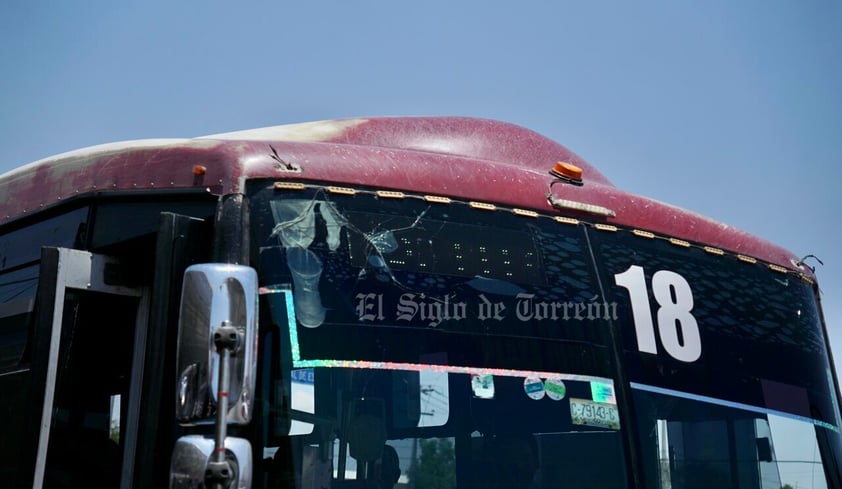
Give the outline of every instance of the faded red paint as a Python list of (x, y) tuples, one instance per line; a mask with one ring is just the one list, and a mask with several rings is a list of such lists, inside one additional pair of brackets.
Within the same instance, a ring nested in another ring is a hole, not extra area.
[[(195, 139), (141, 147), (94, 149), (74, 155), (61, 155), (0, 176), (0, 218), (4, 223), (75, 196), (101, 191), (209, 187), (221, 193), (240, 192), (245, 178), (266, 178), (324, 182), (348, 186), (365, 186), (445, 196), (558, 214), (545, 199), (549, 184), (553, 179), (548, 172), (557, 161), (567, 161), (583, 168), (585, 186), (555, 185), (552, 190), (556, 197), (610, 208), (617, 216), (603, 219), (579, 214), (573, 217), (642, 229), (747, 255), (794, 270), (797, 257), (783, 248), (726, 225), (688, 211), (619, 190), (585, 160), (558, 143), (525, 128), (492, 120), (452, 117), (387, 117), (363, 120), (317, 141), (259, 139), (247, 136), (237, 139)], [(298, 167), (301, 171), (290, 171), (273, 158), (273, 149), (284, 163)], [(203, 176), (193, 175), (194, 164), (208, 168)]]

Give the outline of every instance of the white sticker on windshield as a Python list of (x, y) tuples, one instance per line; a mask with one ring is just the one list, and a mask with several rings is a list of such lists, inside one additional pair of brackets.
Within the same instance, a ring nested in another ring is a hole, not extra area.
[(553, 400), (556, 401), (563, 399), (566, 394), (566, 387), (564, 383), (560, 377), (551, 377), (546, 379), (544, 383), (544, 387), (548, 397)]
[(543, 398), (546, 393), (543, 381), (539, 377), (531, 376), (524, 379), (524, 389), (526, 393), (531, 399), (535, 400), (539, 400)]
[(493, 399), (495, 393), (493, 376), (489, 374), (474, 374), (471, 379), (472, 390), (475, 397), (483, 399)]

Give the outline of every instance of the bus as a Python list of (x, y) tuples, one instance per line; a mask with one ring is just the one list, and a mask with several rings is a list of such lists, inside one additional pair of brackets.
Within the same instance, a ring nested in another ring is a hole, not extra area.
[(85, 148), (31, 163), (0, 176), (0, 484), (17, 488), (476, 488), (793, 489), (842, 488), (840, 396), (814, 270), (797, 255), (746, 232), (680, 208), (624, 191), (567, 147), (521, 125), (468, 117), (395, 116), (314, 121), (191, 138), (127, 141)]

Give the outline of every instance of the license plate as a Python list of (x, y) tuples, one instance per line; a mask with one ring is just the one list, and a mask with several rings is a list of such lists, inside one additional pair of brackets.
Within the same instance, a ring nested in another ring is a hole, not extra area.
[(571, 422), (575, 425), (579, 425), (600, 427), (618, 430), (620, 426), (618, 411), (617, 406), (613, 404), (595, 402), (582, 399), (570, 398)]

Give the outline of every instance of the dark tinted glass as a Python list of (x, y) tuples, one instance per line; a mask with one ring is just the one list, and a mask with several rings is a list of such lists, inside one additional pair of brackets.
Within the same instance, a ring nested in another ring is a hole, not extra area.
[[(623, 332), (626, 363), (630, 381), (793, 414), (838, 426), (827, 351), (812, 284), (793, 274), (776, 271), (761, 263), (747, 263), (733, 256), (712, 254), (698, 248), (677, 246), (663, 240), (641, 238), (620, 230), (616, 233), (592, 232), (606, 283), (614, 295)], [(642, 306), (627, 287), (618, 284), (628, 280), (630, 267), (640, 267), (649, 309), (650, 325), (639, 317), (635, 320), (633, 308)], [(665, 337), (671, 330), (681, 344), (700, 342), (700, 356), (691, 362), (671, 353)], [(640, 345), (638, 335), (647, 327), (654, 331), (656, 353)], [(680, 318), (695, 318), (699, 339), (692, 338), (693, 324)], [(677, 274), (687, 282), (684, 286), (668, 271)], [(692, 303), (686, 296), (692, 293)]]
[(11, 272), (0, 274), (0, 370), (18, 365), (23, 356), (32, 319), (32, 315), (38, 280), (38, 266), (31, 266)]
[[(296, 296), (297, 338), (302, 360), (357, 360), (414, 363), (440, 362), (453, 366), (503, 368), (532, 371), (548, 371), (611, 376), (607, 364), (605, 330), (612, 306), (602, 300), (590, 266), (582, 228), (542, 219), (474, 209), (462, 204), (432, 204), (419, 199), (385, 199), (367, 195), (346, 196), (304, 192), (280, 192), (267, 190), (252, 199), (252, 222), (260, 247), (259, 264), (261, 284), (292, 288)], [(310, 277), (311, 285), (305, 285), (304, 277)]]
[(4, 270), (35, 261), (40, 259), (42, 247), (47, 246), (78, 248), (83, 244), (88, 211), (86, 206), (61, 215), (29, 224), (22, 228), (10, 231), (0, 237), (0, 270)]

